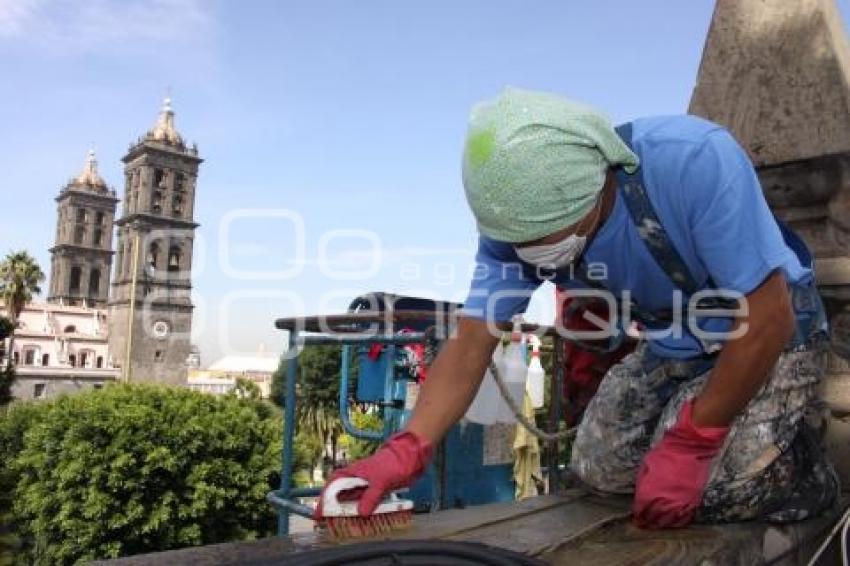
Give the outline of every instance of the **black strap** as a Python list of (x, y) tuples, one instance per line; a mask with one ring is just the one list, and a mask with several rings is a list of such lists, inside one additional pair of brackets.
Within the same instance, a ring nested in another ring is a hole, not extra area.
[[(623, 171), (618, 172), (619, 184), (623, 198), (639, 236), (656, 262), (676, 287), (689, 296), (700, 290), (699, 286), (663, 226), (647, 193), (641, 167), (633, 174), (627, 174)], [(620, 305), (623, 312), (627, 309), (631, 317), (640, 321), (650, 328), (664, 328), (672, 322), (672, 310), (652, 311), (644, 310), (633, 299), (629, 305)], [(606, 289), (600, 282), (589, 276), (586, 261), (582, 258), (570, 276), (595, 289)], [(734, 308), (734, 301), (713, 297), (700, 302), (697, 308)], [(632, 141), (632, 123), (627, 123), (614, 128), (629, 148), (633, 150)]]
[[(676, 286), (689, 296), (697, 292), (700, 288), (663, 226), (647, 193), (643, 177), (643, 170), (639, 167), (634, 174), (620, 173), (622, 195), (640, 237), (657, 263)], [(632, 150), (632, 124), (628, 123), (614, 128), (628, 147)]]

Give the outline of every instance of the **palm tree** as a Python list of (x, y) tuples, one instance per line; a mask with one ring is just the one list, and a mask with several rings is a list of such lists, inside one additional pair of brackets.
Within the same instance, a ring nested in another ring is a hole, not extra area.
[(12, 372), (15, 333), (19, 316), (23, 309), (32, 299), (33, 295), (41, 292), (39, 284), (44, 281), (45, 276), (35, 259), (23, 250), (11, 252), (0, 262), (0, 299), (5, 307), (6, 313), (12, 324), (13, 330), (9, 338), (10, 342), (7, 354), (7, 374)]
[[(14, 380), (14, 372), (0, 368), (0, 414), (3, 414), (3, 409), (11, 400), (11, 387)], [(0, 316), (0, 344), (4, 343), (6, 338), (13, 333), (14, 327), (10, 319), (4, 316)]]
[(334, 468), (336, 464), (337, 443), (340, 435), (344, 433), (337, 404), (314, 404), (302, 403), (296, 412), (296, 416), (298, 429), (312, 436), (321, 440), (323, 451), (330, 449), (329, 457)]
[[(299, 376), (297, 386), (296, 430), (321, 442), (322, 448), (325, 453), (330, 450), (329, 458), (335, 466), (338, 440), (340, 436), (344, 432), (339, 413), (339, 385), (341, 369), (341, 348), (337, 345), (312, 345), (305, 348), (299, 356)], [(274, 402), (281, 404), (287, 364), (283, 361), (273, 377), (272, 395)]]

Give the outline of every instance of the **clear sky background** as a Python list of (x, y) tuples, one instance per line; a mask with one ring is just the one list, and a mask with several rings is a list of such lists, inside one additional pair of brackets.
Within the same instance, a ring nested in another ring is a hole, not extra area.
[[(573, 0), (336, 0), (268, 1), (134, 0), (0, 0), (0, 252), (22, 247), (32, 252), (47, 273), (56, 217), (54, 198), (68, 178), (78, 173), (91, 143), (96, 147), (102, 176), (122, 194), (122, 157), (130, 143), (154, 124), (163, 96), (171, 91), (178, 129), (188, 141), (197, 141), (203, 159), (196, 198), (199, 243), (195, 251), (196, 338), (206, 364), (225, 353), (254, 353), (262, 342), (268, 350), (280, 350), (283, 336), (272, 327), (275, 316), (343, 310), (356, 294), (376, 289), (462, 300), (468, 283), (477, 233), (461, 192), (460, 157), (469, 109), (477, 100), (493, 97), (505, 85), (553, 91), (598, 106), (617, 122), (644, 115), (682, 113), (687, 109), (714, 3), (710, 0), (599, 0), (592, 2)], [(289, 211), (304, 220), (304, 255), (298, 254), (292, 225), (281, 218), (236, 219), (230, 224), (226, 262), (222, 260), (222, 220), (243, 209)], [(344, 280), (329, 278), (318, 263), (322, 235), (339, 229), (367, 231), (379, 239), (380, 255), (374, 252), (374, 239), (332, 233), (327, 249), (328, 266)], [(239, 272), (291, 270), (292, 276), (246, 281)], [(542, 299), (531, 317), (545, 320), (551, 313)], [(848, 1), (840, 0), (846, 22)]]

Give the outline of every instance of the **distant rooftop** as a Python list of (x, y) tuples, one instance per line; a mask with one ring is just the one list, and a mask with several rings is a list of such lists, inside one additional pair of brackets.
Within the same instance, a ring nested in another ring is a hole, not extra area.
[[(60, 312), (78, 314), (92, 314), (97, 313), (106, 314), (106, 309), (102, 308), (98, 308), (79, 305), (74, 306), (55, 303), (46, 302), (42, 300), (35, 300), (25, 305), (24, 311), (53, 312)], [(4, 310), (5, 306), (2, 300), (0, 300), (0, 311)]]
[(264, 354), (263, 355), (247, 356), (224, 356), (212, 364), (207, 369), (211, 371), (232, 372), (258, 372), (273, 373), (277, 368), (280, 362), (279, 355)]

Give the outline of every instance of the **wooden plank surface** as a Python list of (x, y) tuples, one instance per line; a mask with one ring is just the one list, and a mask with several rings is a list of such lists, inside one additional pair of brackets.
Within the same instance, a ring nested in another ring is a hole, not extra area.
[(756, 521), (718, 525), (693, 525), (684, 529), (662, 530), (644, 530), (636, 528), (629, 519), (613, 521), (595, 528), (537, 556), (546, 562), (554, 565), (603, 564), (616, 566), (637, 565), (668, 565), (715, 564), (748, 566), (758, 564), (778, 564), (787, 565), (806, 564), (822, 539), (842, 514), (848, 502), (846, 498), (838, 505), (822, 517), (796, 523), (777, 525)]
[(315, 539), (311, 534), (306, 536), (273, 537), (252, 541), (216, 544), (133, 556), (112, 560), (95, 561), (88, 563), (92, 566), (221, 566), (227, 565), (240, 566), (259, 561), (276, 559), (316, 548)]
[[(503, 503), (417, 515), (411, 528), (395, 535), (370, 540), (407, 539), (441, 539), (482, 543), (538, 557), (554, 565), (606, 564), (614, 566), (644, 564), (682, 565), (699, 563), (726, 564), (761, 564), (768, 560), (787, 555), (786, 564), (805, 564), (804, 558), (811, 553), (812, 544), (837, 518), (838, 510), (826, 517), (788, 526), (778, 527), (756, 522), (717, 526), (693, 526), (686, 529), (651, 531), (637, 529), (631, 523), (629, 498), (602, 497), (575, 490), (560, 496), (546, 496), (513, 503)], [(342, 544), (364, 543), (364, 538), (335, 543), (319, 532), (282, 538), (274, 537), (257, 541), (215, 545), (130, 557), (114, 561), (96, 563), (114, 566), (181, 565), (222, 565), (245, 566), (252, 563), (275, 561), (285, 562), (287, 555)]]
[(501, 530), (512, 528), (515, 523), (524, 521), (540, 513), (574, 503), (585, 496), (582, 492), (572, 492), (561, 496), (543, 496), (516, 502), (507, 502), (469, 507), (464, 509), (454, 509), (416, 516), (410, 529), (393, 536), (397, 538), (424, 538), (428, 539), (462, 537), (467, 533), (476, 533), (489, 526)]
[(524, 516), (518, 516), (507, 521), (485, 523), (476, 528), (442, 537), (451, 540), (478, 542), (511, 550), (532, 556), (536, 556), (608, 523), (624, 520), (629, 514), (628, 510), (597, 504), (589, 500), (576, 499), (558, 505), (539, 510)]

